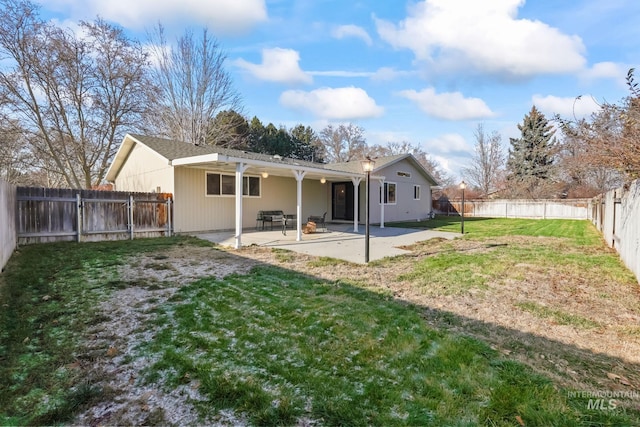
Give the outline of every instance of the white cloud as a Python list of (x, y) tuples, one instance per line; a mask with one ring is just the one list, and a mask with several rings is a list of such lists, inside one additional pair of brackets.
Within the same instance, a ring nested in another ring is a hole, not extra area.
[(473, 150), (462, 135), (455, 133), (447, 133), (449, 134), (444, 134), (437, 137), (426, 140), (424, 144), (427, 152), (435, 158), (442, 154), (466, 152), (469, 152)]
[(481, 98), (466, 98), (459, 92), (454, 92), (436, 93), (434, 88), (427, 88), (419, 92), (414, 90), (403, 90), (398, 94), (416, 103), (424, 112), (432, 117), (449, 120), (464, 120), (486, 118), (494, 116), (494, 114)]
[(366, 30), (361, 27), (354, 25), (343, 25), (335, 28), (332, 32), (332, 36), (338, 39), (342, 39), (348, 37), (353, 37), (358, 38), (364, 41), (368, 46), (372, 45), (372, 40)]
[(516, 78), (528, 77), (546, 73), (568, 73), (580, 70), (585, 65), (584, 46), (580, 37), (567, 35), (541, 21), (517, 18), (518, 8), (524, 4), (524, 0), (496, 0), (488, 1), (466, 0), (425, 0), (410, 7), (407, 18), (397, 24), (376, 18), (377, 29), (380, 37), (396, 48), (412, 50), (417, 60), (426, 62), (432, 68), (471, 68), (482, 73), (494, 74)]
[(330, 70), (328, 71), (309, 71), (308, 73), (313, 76), (334, 77), (354, 78), (367, 77), (372, 77), (375, 73), (364, 71), (360, 72), (356, 71), (336, 70)]
[(311, 75), (303, 71), (299, 66), (300, 57), (298, 52), (290, 49), (272, 48), (272, 49), (262, 49), (262, 63), (258, 64), (251, 63), (243, 59), (234, 60), (235, 65), (250, 72), (252, 75), (261, 80), (290, 84), (307, 83), (312, 83), (312, 79)]
[(168, 26), (175, 22), (209, 26), (216, 33), (234, 34), (244, 32), (259, 23), (267, 20), (267, 11), (265, 0), (219, 0), (211, 1), (189, 0), (47, 0), (47, 8), (63, 10), (80, 19), (91, 19), (97, 15), (128, 28), (139, 28), (153, 25), (159, 21)]
[(622, 64), (611, 62), (600, 62), (593, 64), (593, 66), (585, 70), (580, 76), (585, 80), (608, 79), (616, 80), (623, 83), (625, 82), (626, 75), (630, 67)]
[(397, 70), (391, 67), (380, 67), (372, 76), (372, 80), (381, 82), (382, 81), (389, 81), (393, 80), (397, 78), (411, 76), (417, 73), (414, 71), (405, 71)]
[(533, 95), (532, 100), (533, 104), (549, 118), (557, 113), (564, 118), (582, 118), (590, 115), (601, 108), (591, 96), (569, 97), (559, 97), (551, 95), (544, 96), (540, 95)]
[(285, 107), (296, 110), (307, 110), (317, 117), (332, 120), (348, 120), (377, 117), (383, 114), (383, 108), (377, 105), (374, 99), (370, 97), (364, 89), (353, 87), (343, 87), (341, 88), (322, 88), (310, 91), (292, 90), (283, 92), (280, 97), (280, 103)]

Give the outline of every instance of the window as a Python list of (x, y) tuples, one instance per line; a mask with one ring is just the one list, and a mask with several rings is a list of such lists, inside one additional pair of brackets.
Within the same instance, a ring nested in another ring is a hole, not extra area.
[(206, 173), (206, 195), (221, 195), (220, 186), (220, 174)]
[(414, 200), (420, 200), (420, 185), (414, 185), (413, 191), (414, 195)]
[[(235, 195), (235, 175), (231, 175), (216, 173), (206, 173), (206, 196), (231, 196)], [(254, 197), (260, 197), (261, 193), (260, 178), (251, 176), (243, 176), (243, 196)]]
[(411, 177), (411, 173), (407, 172), (399, 171), (397, 171), (397, 176), (401, 177), (405, 177), (409, 178)]
[(384, 195), (384, 204), (396, 204), (396, 183), (384, 182), (383, 187), (381, 187), (380, 202), (381, 204)]

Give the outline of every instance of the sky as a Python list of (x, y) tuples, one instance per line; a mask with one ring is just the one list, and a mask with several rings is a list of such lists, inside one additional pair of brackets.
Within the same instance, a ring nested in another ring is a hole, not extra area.
[(351, 123), (363, 127), (368, 145), (407, 141), (422, 148), (454, 179), (461, 179), (461, 168), (468, 166), (473, 155), (477, 125), (482, 124), (486, 133), (499, 132), (506, 151), (510, 137), (520, 136), (517, 126), (534, 105), (550, 119), (557, 113), (566, 118), (589, 116), (604, 102), (617, 102), (628, 95), (625, 77), (630, 68), (640, 66), (640, 3), (636, 0), (427, 0), (421, 1), (379, 0), (42, 0), (41, 16), (72, 27), (80, 20), (92, 20), (98, 16), (125, 29), (130, 36), (146, 43), (146, 32), (159, 22), (164, 25), (170, 40), (179, 37), (188, 28), (197, 31), (206, 26), (220, 43), (227, 56), (227, 70), (243, 100), (245, 116), (290, 128), (300, 123), (319, 131), (329, 124)]

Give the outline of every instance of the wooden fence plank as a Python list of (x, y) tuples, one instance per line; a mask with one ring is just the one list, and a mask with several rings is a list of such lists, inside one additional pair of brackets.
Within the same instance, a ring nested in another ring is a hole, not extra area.
[[(16, 191), (17, 214), (16, 223), (19, 244), (68, 240), (81, 240), (92, 241), (130, 238), (134, 236), (155, 237), (153, 236), (171, 235), (168, 219), (171, 214), (167, 210), (172, 208), (172, 193), (138, 193), (91, 190), (55, 189), (31, 187), (18, 187)], [(128, 210), (129, 198), (133, 199), (133, 211)], [(133, 224), (128, 224), (133, 213)], [(78, 209), (78, 197), (80, 202), (80, 209)]]

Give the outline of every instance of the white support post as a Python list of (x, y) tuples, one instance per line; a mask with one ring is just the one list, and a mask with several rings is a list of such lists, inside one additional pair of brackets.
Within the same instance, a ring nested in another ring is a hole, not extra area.
[(296, 237), (296, 241), (302, 241), (302, 183), (303, 179), (306, 174), (306, 171), (293, 171), (297, 184), (297, 195), (296, 218), (297, 225), (296, 223), (297, 230)]
[(235, 218), (236, 222), (235, 239), (235, 249), (240, 249), (242, 245), (241, 242), (242, 235), (243, 201), (243, 174), (249, 166), (242, 163), (236, 163), (235, 182)]
[(380, 228), (385, 228), (384, 225), (384, 215), (385, 211), (384, 196), (385, 195), (381, 193), (384, 191), (384, 186), (385, 178), (387, 177), (380, 177), (378, 178), (380, 185), (381, 202), (380, 205)]
[(362, 179), (361, 177), (353, 177), (351, 178), (354, 188), (354, 229), (353, 231), (357, 233), (359, 231), (358, 229), (359, 221), (358, 223), (359, 211), (359, 186)]

